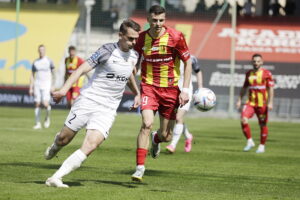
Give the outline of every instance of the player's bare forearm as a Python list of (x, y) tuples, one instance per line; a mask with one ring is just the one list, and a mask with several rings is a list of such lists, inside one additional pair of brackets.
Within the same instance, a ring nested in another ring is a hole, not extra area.
[(134, 72), (133, 72), (130, 77), (128, 82), (127, 85), (130, 89), (135, 95), (134, 101), (133, 105), (128, 109), (130, 110), (138, 108), (138, 107), (141, 103), (141, 99), (139, 90), (135, 80)]
[(198, 88), (202, 88), (203, 86), (203, 78), (202, 71), (198, 71), (200, 72), (196, 73), (197, 82), (198, 84)]
[(140, 93), (135, 79), (134, 74), (131, 74), (131, 75), (127, 84), (127, 85), (130, 89), (135, 95), (140, 95)]
[(32, 72), (32, 74), (30, 76), (30, 80), (29, 91), (29, 95), (33, 95), (33, 91), (34, 79), (34, 72)]
[(274, 92), (274, 88), (273, 87), (269, 87), (271, 88), (268, 88), (268, 92), (269, 96), (268, 103), (269, 108), (272, 109), (273, 107)]
[(78, 69), (74, 71), (66, 81), (62, 88), (59, 90), (65, 95), (67, 92), (78, 79), (83, 75), (87, 73), (92, 70), (92, 67), (86, 62), (84, 62)]
[(189, 88), (191, 76), (192, 70), (192, 66), (191, 61), (189, 58), (188, 60), (184, 62), (184, 77), (183, 84), (183, 88)]

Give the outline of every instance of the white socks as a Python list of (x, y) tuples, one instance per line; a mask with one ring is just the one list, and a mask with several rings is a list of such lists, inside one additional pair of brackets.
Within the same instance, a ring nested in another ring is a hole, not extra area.
[(82, 163), (87, 157), (79, 148), (77, 151), (76, 151), (72, 154), (65, 160), (61, 166), (55, 173), (52, 177), (60, 179), (64, 176), (68, 174), (72, 171), (80, 167)]
[(185, 139), (190, 139), (192, 136), (189, 131), (185, 123), (184, 125), (184, 133)]
[(49, 104), (48, 107), (46, 109), (46, 117), (45, 118), (46, 120), (50, 118), (51, 108), (51, 107)]
[(36, 107), (34, 111), (35, 115), (35, 121), (37, 125), (40, 121), (40, 111), (41, 111), (40, 107)]
[(176, 146), (180, 138), (183, 131), (184, 125), (182, 124), (176, 124), (173, 130), (173, 135), (172, 140), (170, 144), (173, 148), (176, 148)]
[[(36, 107), (34, 111), (35, 115), (35, 120), (36, 124), (40, 122), (41, 109), (40, 107)], [(46, 109), (46, 116), (45, 118), (46, 120), (49, 119), (51, 111), (51, 106), (49, 105)]]

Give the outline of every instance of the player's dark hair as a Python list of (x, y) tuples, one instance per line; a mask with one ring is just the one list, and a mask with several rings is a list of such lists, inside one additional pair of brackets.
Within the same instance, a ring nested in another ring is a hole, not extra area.
[(119, 31), (124, 34), (126, 34), (129, 27), (130, 28), (131, 28), (136, 31), (139, 32), (141, 29), (140, 25), (134, 21), (130, 19), (126, 19), (128, 20), (124, 20), (120, 26), (120, 27)]
[(76, 47), (72, 45), (71, 46), (70, 45), (68, 49), (70, 50), (68, 51), (75, 50), (76, 50)]
[(46, 47), (45, 46), (44, 44), (40, 44), (38, 47), (38, 49), (42, 47)]
[(255, 57), (261, 57), (262, 59), (262, 55), (257, 53), (252, 55), (252, 59)]
[(154, 5), (152, 6), (151, 6), (149, 10), (149, 14), (153, 14), (152, 13), (156, 15), (163, 14), (161, 13), (166, 13), (166, 12), (165, 8), (159, 5)]

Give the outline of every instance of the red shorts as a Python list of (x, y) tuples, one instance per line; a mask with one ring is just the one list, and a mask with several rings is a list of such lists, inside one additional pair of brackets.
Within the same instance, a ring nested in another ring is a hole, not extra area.
[(71, 101), (71, 99), (75, 100), (79, 95), (80, 93), (80, 89), (82, 88), (78, 87), (71, 87), (69, 91), (68, 91), (66, 95), (67, 101)]
[(141, 89), (142, 101), (141, 110), (150, 110), (157, 111), (165, 118), (171, 120), (175, 120), (176, 118), (177, 109), (179, 105), (179, 98), (180, 91), (178, 87), (158, 87), (151, 85), (141, 83)]
[(251, 118), (253, 117), (254, 113), (255, 113), (258, 119), (259, 123), (267, 123), (268, 121), (268, 108), (267, 106), (261, 107), (255, 107), (248, 105), (250, 104), (245, 104), (243, 107), (241, 115), (242, 117)]

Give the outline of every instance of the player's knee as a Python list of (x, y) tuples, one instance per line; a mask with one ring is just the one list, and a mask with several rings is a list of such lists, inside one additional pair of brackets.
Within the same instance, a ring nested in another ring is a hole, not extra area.
[(244, 124), (248, 124), (248, 118), (243, 117), (242, 119), (241, 117), (241, 123)]
[(183, 124), (183, 118), (180, 116), (176, 116), (176, 123)]
[(260, 127), (264, 127), (268, 125), (264, 122), (261, 122), (259, 123)]
[(147, 120), (143, 121), (143, 125), (142, 128), (147, 129), (152, 129), (153, 122), (154, 121), (150, 120), (145, 121)]

